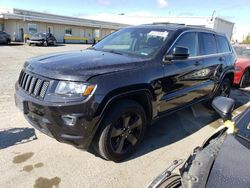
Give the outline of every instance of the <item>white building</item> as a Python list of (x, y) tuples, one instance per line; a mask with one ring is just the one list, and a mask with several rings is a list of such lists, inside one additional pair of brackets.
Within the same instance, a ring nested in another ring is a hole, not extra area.
[(174, 23), (190, 25), (198, 26), (202, 26), (213, 29), (216, 31), (225, 33), (228, 37), (231, 40), (234, 28), (234, 23), (230, 21), (217, 17), (206, 16), (202, 17), (192, 16), (166, 16), (161, 17), (157, 16), (143, 14), (133, 15), (129, 15), (123, 14), (119, 15), (103, 14), (98, 14), (96, 15), (92, 15), (86, 16), (83, 18), (92, 19), (101, 19), (102, 21), (106, 21), (108, 20), (112, 22), (117, 22), (125, 24), (134, 25), (153, 23)]
[[(33, 34), (37, 32), (50, 32), (54, 34), (58, 42), (62, 42), (91, 43), (95, 40), (99, 40), (114, 31), (123, 27), (130, 25), (136, 25), (150, 23), (164, 22), (201, 26), (211, 28), (219, 32), (224, 32), (231, 40), (234, 26), (234, 23), (227, 20), (216, 17), (173, 17), (175, 16), (167, 17), (158, 17), (130, 15), (118, 15), (104, 14), (88, 16), (84, 18), (78, 18), (31, 11), (19, 9), (12, 9), (0, 8), (0, 30), (4, 30), (11, 35), (12, 41), (24, 41), (29, 38)], [(101, 19), (103, 21), (96, 21)]]
[(10, 34), (13, 41), (24, 41), (32, 36), (31, 35), (37, 32), (51, 32), (56, 38), (58, 42), (74, 42), (91, 43), (95, 40), (98, 40), (118, 29), (127, 26), (123, 24), (114, 23), (103, 21), (92, 20), (72, 17), (63, 16), (45, 13), (38, 12), (19, 9), (14, 9), (0, 8), (0, 30), (3, 30)]

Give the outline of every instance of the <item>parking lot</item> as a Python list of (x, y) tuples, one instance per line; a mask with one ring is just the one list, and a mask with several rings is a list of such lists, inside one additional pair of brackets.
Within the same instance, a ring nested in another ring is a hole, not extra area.
[[(71, 146), (60, 143), (33, 129), (31, 125), (25, 120), (21, 112), (15, 107), (14, 100), (14, 86), (24, 62), (27, 58), (49, 53), (71, 50), (79, 50), (89, 47), (86, 45), (80, 45), (74, 44), (60, 45), (53, 47), (43, 47), (29, 46), (17, 43), (6, 46), (0, 46), (0, 123), (0, 187), (8, 188), (11, 187), (34, 187), (39, 188), (44, 187), (48, 188), (53, 187), (137, 187), (144, 187), (157, 175), (175, 159), (182, 158), (186, 158), (196, 146), (201, 145), (204, 140), (211, 135), (222, 122), (214, 112), (208, 109), (201, 104), (183, 110), (158, 120), (149, 128), (144, 141), (137, 151), (132, 157), (125, 161), (120, 163), (116, 163), (104, 160), (90, 153), (82, 151)], [(234, 88), (230, 97), (236, 99), (236, 106), (235, 115), (239, 114), (243, 110), (250, 106), (250, 88), (240, 90)]]

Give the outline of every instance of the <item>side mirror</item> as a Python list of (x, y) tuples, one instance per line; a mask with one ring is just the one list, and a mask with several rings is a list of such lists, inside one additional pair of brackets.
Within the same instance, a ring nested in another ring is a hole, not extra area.
[(190, 54), (189, 53), (189, 49), (184, 47), (180, 47), (178, 46), (173, 49), (173, 54), (169, 55), (165, 55), (163, 60), (164, 62), (168, 62), (172, 60), (183, 60), (188, 58)]
[(235, 105), (235, 101), (233, 99), (219, 96), (220, 97), (216, 97), (212, 102), (212, 106), (215, 110), (221, 117), (223, 120), (224, 121), (231, 120), (232, 118), (232, 113)]

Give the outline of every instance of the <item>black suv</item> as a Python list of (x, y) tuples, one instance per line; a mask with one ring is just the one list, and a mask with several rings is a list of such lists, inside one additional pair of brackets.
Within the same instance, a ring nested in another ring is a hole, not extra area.
[(56, 38), (50, 33), (37, 33), (33, 35), (32, 36), (29, 41), (28, 39), (27, 42), (31, 47), (32, 44), (39, 45), (47, 46), (50, 45), (54, 45), (55, 47), (56, 43)]
[(142, 140), (147, 127), (154, 120), (163, 115), (204, 100), (209, 100), (218, 95), (228, 96), (234, 79), (234, 65), (236, 56), (225, 35), (203, 28), (172, 24), (150, 24), (125, 28), (113, 33), (89, 49), (77, 51), (60, 53), (37, 57), (29, 60), (25, 63), (16, 85), (16, 105), (21, 108), (28, 121), (37, 129), (61, 142), (65, 142), (86, 150), (91, 146), (106, 160), (120, 161), (128, 157), (136, 148)]

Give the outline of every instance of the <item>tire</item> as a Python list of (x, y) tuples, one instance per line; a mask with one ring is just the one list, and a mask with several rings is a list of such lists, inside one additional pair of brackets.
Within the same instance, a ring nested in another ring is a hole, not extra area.
[(46, 47), (48, 46), (48, 42), (46, 40), (43, 42), (43, 46)]
[(244, 88), (247, 87), (250, 82), (250, 77), (249, 72), (250, 71), (246, 70), (243, 75), (241, 79), (240, 84), (239, 83), (240, 88)]
[(110, 110), (106, 113), (104, 118), (100, 126), (102, 128), (98, 132), (93, 142), (94, 148), (98, 154), (106, 160), (110, 160), (115, 162), (119, 162), (129, 157), (136, 149), (143, 139), (146, 129), (147, 122), (146, 117), (145, 111), (144, 111), (143, 107), (136, 102), (132, 100), (123, 100), (120, 102), (118, 102), (111, 106)]
[(7, 44), (8, 46), (11, 42), (11, 40), (9, 39), (7, 39)]
[(220, 86), (216, 92), (215, 96), (214, 97), (214, 98), (218, 96), (229, 97), (230, 95), (231, 90), (232, 86), (232, 83), (230, 79), (228, 78), (224, 78), (220, 85)]
[(167, 178), (158, 186), (156, 187), (159, 188), (177, 188), (181, 187), (181, 176), (177, 174), (172, 174)]

